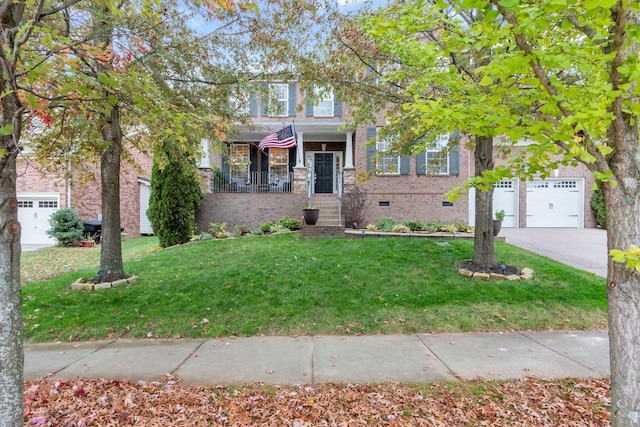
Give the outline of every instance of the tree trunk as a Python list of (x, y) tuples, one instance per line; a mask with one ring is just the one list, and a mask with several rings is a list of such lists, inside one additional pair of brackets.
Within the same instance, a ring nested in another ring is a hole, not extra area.
[(121, 279), (126, 277), (124, 272), (122, 258), (120, 226), (120, 172), (122, 145), (122, 132), (120, 126), (119, 107), (113, 106), (109, 117), (105, 121), (101, 130), (102, 136), (108, 147), (101, 153), (101, 175), (102, 219), (101, 242), (100, 276), (102, 280), (108, 282)]
[[(615, 262), (609, 256), (608, 265), (607, 288), (609, 323), (611, 376), (611, 406), (613, 426), (636, 426), (640, 424), (640, 273), (626, 268), (625, 264)], [(609, 133), (609, 139), (616, 138), (618, 148), (609, 161), (617, 183), (615, 188), (607, 183), (603, 183), (608, 229), (608, 249), (629, 249), (631, 245), (640, 245), (640, 175), (636, 162), (640, 155), (637, 124), (632, 117), (625, 120), (616, 120)]]
[[(493, 207), (492, 203), (493, 193), (493, 185), (490, 185), (487, 191), (481, 191), (477, 187), (475, 194), (475, 230), (473, 262), (476, 266), (486, 268), (497, 264), (494, 247), (493, 230)], [(480, 177), (484, 175), (485, 171), (492, 170), (494, 166), (493, 159), (493, 137), (476, 136), (474, 157), (475, 169), (475, 176)]]
[(0, 93), (4, 94), (0, 100), (0, 127), (12, 125), (12, 134), (0, 137), (0, 425), (14, 427), (23, 426), (23, 375), (24, 366), (22, 301), (20, 275), (20, 259), (21, 255), (20, 236), (21, 228), (17, 219), (16, 178), (16, 156), (22, 128), (22, 107), (16, 91), (16, 67), (8, 56), (16, 57), (19, 46), (14, 45), (16, 30), (22, 20), (25, 4), (11, 3), (3, 6), (4, 10), (0, 17), (0, 27), (3, 52), (0, 69)]
[(0, 322), (0, 424), (4, 426), (23, 426), (23, 368), (24, 364), (23, 341), (22, 305), (20, 275), (20, 227), (17, 220), (16, 177), (16, 151), (10, 136), (2, 138), (1, 148), (5, 150), (0, 162)]

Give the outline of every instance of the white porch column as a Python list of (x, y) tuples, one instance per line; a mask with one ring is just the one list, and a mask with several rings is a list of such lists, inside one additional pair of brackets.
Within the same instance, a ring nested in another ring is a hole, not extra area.
[(202, 168), (209, 168), (211, 167), (211, 163), (209, 149), (209, 141), (206, 139), (201, 139), (201, 157), (199, 167)]
[(303, 136), (303, 132), (297, 132), (297, 151), (296, 166), (294, 167), (300, 168), (304, 167), (304, 154), (303, 143), (304, 145)]
[(354, 167), (353, 162), (353, 143), (352, 145), (353, 137), (353, 131), (349, 131), (347, 132), (346, 133), (346, 141), (345, 158), (344, 167), (347, 168), (352, 168)]

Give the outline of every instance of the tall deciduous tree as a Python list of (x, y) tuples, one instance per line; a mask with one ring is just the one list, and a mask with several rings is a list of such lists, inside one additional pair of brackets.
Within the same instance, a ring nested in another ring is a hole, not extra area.
[[(524, 156), (512, 160), (513, 172), (544, 177), (559, 164), (583, 163), (602, 181), (608, 224), (608, 246), (614, 257), (610, 258), (608, 271), (609, 331), (611, 346), (612, 422), (615, 426), (637, 425), (640, 419), (640, 341), (637, 325), (640, 320), (640, 282), (637, 244), (640, 240), (640, 150), (638, 124), (640, 113), (640, 3), (630, 0), (592, 1), (588, 0), (536, 1), (474, 0), (454, 1), (437, 0), (403, 3), (404, 17), (398, 17), (401, 23), (373, 21), (369, 30), (396, 46), (396, 51), (410, 54), (415, 45), (405, 43), (407, 26), (423, 19), (425, 12), (435, 7), (441, 10), (466, 9), (480, 19), (466, 21), (456, 29), (460, 52), (480, 52), (475, 71), (484, 96), (475, 98), (452, 98), (450, 93), (439, 102), (448, 103), (453, 99), (451, 116), (461, 115), (472, 121), (483, 122), (514, 142), (526, 137), (531, 141)], [(409, 112), (435, 112), (437, 108), (432, 99), (416, 93), (417, 101), (407, 106)], [(441, 26), (439, 34), (449, 30), (450, 23), (437, 19)], [(483, 64), (482, 53), (491, 51), (491, 60)], [(435, 120), (447, 120), (447, 116), (438, 116)]]
[(20, 226), (17, 219), (16, 180), (16, 162), (22, 134), (23, 116), (27, 108), (23, 100), (25, 93), (22, 83), (39, 79), (40, 66), (45, 63), (51, 52), (33, 50), (24, 48), (36, 37), (48, 42), (41, 31), (41, 24), (77, 1), (61, 2), (42, 1), (22, 2), (7, 1), (0, 3), (0, 419), (5, 426), (23, 426), (23, 366), (21, 289), (20, 276)]
[[(381, 132), (393, 136), (392, 150), (407, 153), (418, 153), (426, 147), (432, 148), (439, 134), (465, 135), (470, 137), (469, 146), (474, 148), (475, 178), (468, 185), (476, 188), (475, 240), (473, 261), (479, 269), (493, 267), (496, 263), (493, 240), (492, 204), (493, 184), (508, 174), (505, 169), (494, 170), (493, 153), (493, 139), (498, 133), (500, 123), (490, 122), (484, 118), (485, 111), (508, 110), (508, 106), (493, 101), (489, 92), (481, 83), (476, 68), (491, 61), (492, 50), (471, 49), (458, 35), (471, 23), (488, 18), (482, 14), (474, 13), (461, 7), (453, 8), (424, 7), (416, 14), (414, 2), (402, 2), (376, 11), (360, 10), (353, 16), (346, 16), (337, 11), (326, 15), (333, 26), (332, 36), (324, 41), (329, 50), (325, 58), (317, 58), (321, 66), (302, 61), (305, 78), (319, 84), (330, 83), (351, 108), (354, 124), (375, 123), (377, 115), (384, 114), (387, 122)], [(466, 105), (467, 98), (474, 107), (474, 111), (463, 111), (460, 105)], [(445, 152), (461, 142), (460, 138), (452, 138)], [(484, 109), (478, 108), (480, 98), (488, 101)], [(501, 121), (514, 120), (511, 114), (504, 114)]]
[[(55, 59), (58, 70), (63, 70), (57, 79), (40, 88), (48, 104), (44, 114), (48, 128), (32, 145), (39, 160), (60, 165), (50, 153), (63, 153), (70, 161), (80, 164), (92, 158), (99, 164), (102, 195), (102, 226), (100, 272), (102, 280), (111, 281), (125, 276), (122, 262), (120, 232), (120, 171), (122, 159), (126, 159), (128, 145), (152, 152), (160, 142), (170, 141), (183, 152), (192, 155), (200, 150), (198, 136), (206, 135), (210, 140), (219, 142), (231, 122), (241, 120), (238, 110), (230, 107), (230, 96), (250, 80), (246, 77), (247, 59), (239, 60), (239, 52), (248, 52), (243, 47), (241, 38), (224, 31), (224, 21), (233, 21), (240, 12), (224, 1), (218, 6), (211, 2), (189, 4), (210, 21), (214, 32), (204, 35), (188, 27), (187, 4), (160, 0), (112, 4), (105, 2), (91, 2), (68, 9), (65, 18), (58, 21), (56, 30), (64, 36), (58, 40), (60, 54)], [(133, 136), (125, 141), (126, 133)]]

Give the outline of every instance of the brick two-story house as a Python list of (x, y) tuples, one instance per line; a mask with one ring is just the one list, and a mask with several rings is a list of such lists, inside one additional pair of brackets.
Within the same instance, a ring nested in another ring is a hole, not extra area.
[[(366, 215), (367, 224), (389, 217), (399, 221), (418, 219), (426, 222), (438, 220), (447, 223), (466, 221), (473, 223), (473, 194), (464, 196), (452, 203), (447, 201), (445, 193), (456, 186), (461, 186), (473, 173), (473, 152), (465, 148), (465, 137), (443, 157), (440, 148), (448, 143), (448, 135), (440, 136), (433, 148), (411, 156), (392, 156), (388, 154), (389, 141), (376, 137), (377, 131), (384, 123), (384, 118), (368, 126), (349, 127), (345, 125), (350, 110), (327, 92), (315, 106), (306, 101), (295, 81), (270, 84), (271, 102), (252, 97), (249, 108), (254, 120), (253, 126), (238, 127), (235, 137), (229, 139), (229, 156), (204, 155), (200, 168), (206, 187), (204, 202), (197, 219), (199, 228), (205, 231), (210, 223), (246, 224), (255, 227), (262, 222), (277, 219), (285, 215), (298, 218), (302, 216), (301, 208), (310, 201), (321, 209), (319, 224), (330, 225), (344, 224), (341, 207), (342, 197), (354, 186), (356, 174), (361, 171), (373, 172), (365, 185), (369, 203)], [(589, 203), (593, 178), (585, 167), (573, 168), (560, 168), (550, 179), (526, 182), (516, 179), (503, 181), (496, 189), (494, 198), (495, 210), (504, 209), (506, 213), (504, 227), (595, 227)], [(294, 124), (297, 146), (289, 149), (270, 148), (262, 152), (258, 147), (259, 140), (290, 124)], [(278, 103), (275, 110), (271, 104), (275, 98)], [(376, 141), (372, 145), (364, 146), (368, 140)], [(516, 145), (515, 150), (524, 148)]]

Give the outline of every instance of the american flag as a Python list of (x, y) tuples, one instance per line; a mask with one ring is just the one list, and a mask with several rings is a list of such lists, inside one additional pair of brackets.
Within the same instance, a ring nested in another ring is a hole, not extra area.
[(292, 125), (289, 125), (277, 132), (268, 135), (260, 141), (259, 145), (260, 151), (270, 147), (279, 148), (291, 148), (296, 146), (296, 142)]

